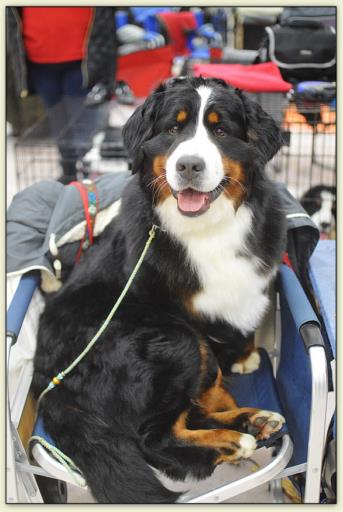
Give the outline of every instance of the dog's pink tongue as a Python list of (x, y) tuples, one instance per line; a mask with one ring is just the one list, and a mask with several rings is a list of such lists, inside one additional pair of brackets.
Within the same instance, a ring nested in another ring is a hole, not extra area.
[(187, 212), (197, 212), (205, 205), (207, 197), (206, 193), (196, 191), (192, 189), (188, 188), (178, 193), (177, 199), (178, 201), (178, 206), (182, 211)]

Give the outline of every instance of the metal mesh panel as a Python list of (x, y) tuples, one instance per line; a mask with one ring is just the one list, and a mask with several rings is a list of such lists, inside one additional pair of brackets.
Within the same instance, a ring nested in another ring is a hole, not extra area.
[[(15, 144), (17, 184), (20, 190), (38, 181), (56, 179), (62, 175), (68, 167), (75, 170), (79, 177), (85, 177), (91, 171), (97, 171), (100, 160), (106, 160), (105, 171), (118, 170), (116, 163), (125, 156), (120, 138), (121, 129), (116, 131), (108, 126), (111, 107), (108, 103), (92, 108), (85, 107), (80, 103), (80, 99), (68, 98), (49, 111), (48, 115), (41, 120), (28, 130)], [(112, 139), (106, 133), (110, 130), (113, 135)], [(113, 164), (108, 164), (111, 159)], [(119, 123), (121, 119), (119, 115)]]
[(295, 102), (288, 99), (287, 95), (276, 93), (247, 94), (254, 100), (258, 102), (266, 112), (274, 118), (282, 130), (284, 144), (279, 152), (267, 166), (267, 173), (273, 180), (285, 183), (293, 195), (299, 199), (309, 189), (317, 185), (336, 186), (336, 111), (334, 105), (314, 102)]
[(37, 181), (48, 179), (56, 179), (62, 172), (59, 162), (59, 154), (57, 146), (53, 141), (50, 134), (50, 127), (47, 118), (44, 118), (31, 128), (16, 142), (15, 147), (16, 165), (17, 183), (20, 190), (28, 186)]
[(317, 225), (323, 237), (335, 238), (336, 232), (336, 111), (334, 102), (327, 103), (312, 101), (301, 101), (296, 98), (288, 99), (286, 95), (276, 94), (256, 94), (254, 99), (276, 120), (282, 131), (284, 144), (278, 153), (267, 166), (267, 173), (272, 180), (285, 183), (290, 192), (298, 199)]

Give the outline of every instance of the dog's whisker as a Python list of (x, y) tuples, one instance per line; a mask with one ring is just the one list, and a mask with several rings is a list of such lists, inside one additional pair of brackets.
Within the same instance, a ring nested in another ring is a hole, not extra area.
[(157, 189), (158, 194), (160, 194), (165, 187), (169, 185), (168, 184), (165, 180), (165, 182), (161, 183)]
[(166, 182), (165, 177), (166, 172), (164, 168), (162, 174), (156, 177), (152, 180), (149, 182), (148, 187), (153, 189), (153, 195), (152, 202), (154, 205), (155, 198), (160, 192), (161, 191), (163, 187), (165, 182)]
[(165, 174), (164, 176), (165, 171), (163, 169), (163, 174), (160, 175), (151, 180), (148, 184), (148, 187), (154, 187), (157, 182), (161, 180), (165, 179)]
[(240, 181), (236, 179), (231, 176), (225, 176), (227, 182), (228, 181), (232, 181), (238, 184), (244, 192), (247, 192), (247, 188), (243, 186), (243, 185)]
[(229, 191), (221, 184), (220, 183), (219, 187), (222, 192), (228, 197), (231, 199), (232, 197)]
[(162, 191), (168, 184), (168, 183), (165, 179), (161, 184), (160, 182), (156, 188), (155, 188), (152, 200), (153, 205), (155, 201), (155, 199)]

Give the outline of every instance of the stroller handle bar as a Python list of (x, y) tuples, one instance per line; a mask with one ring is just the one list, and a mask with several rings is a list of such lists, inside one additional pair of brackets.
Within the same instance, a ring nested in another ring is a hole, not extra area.
[(24, 320), (26, 314), (33, 295), (40, 281), (40, 275), (39, 271), (33, 271), (24, 275), (21, 279), (7, 311), (6, 330), (7, 336), (12, 338), (12, 345), (16, 342)]
[(320, 329), (320, 323), (317, 316), (310, 303), (294, 271), (284, 264), (281, 264), (279, 270), (279, 274), (281, 283), (281, 288), (292, 314), (296, 326), (299, 332), (305, 324), (316, 324)]

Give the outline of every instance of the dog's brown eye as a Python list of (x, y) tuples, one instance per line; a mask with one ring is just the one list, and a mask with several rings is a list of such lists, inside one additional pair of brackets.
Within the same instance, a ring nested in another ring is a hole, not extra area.
[(215, 135), (221, 137), (225, 135), (225, 132), (223, 128), (219, 127), (216, 127), (214, 131)]
[(175, 125), (170, 128), (169, 129), (169, 133), (174, 135), (178, 133), (179, 129), (179, 126), (177, 125)]

